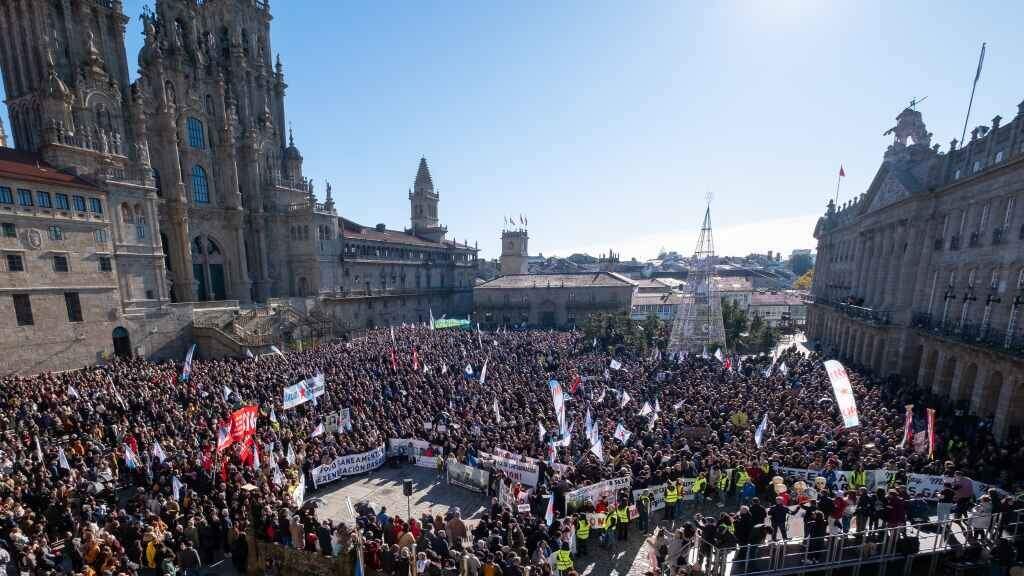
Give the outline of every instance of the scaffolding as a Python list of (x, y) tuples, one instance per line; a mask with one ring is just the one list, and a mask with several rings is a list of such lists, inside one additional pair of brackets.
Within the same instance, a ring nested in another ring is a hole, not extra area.
[(715, 348), (726, 349), (726, 343), (720, 296), (715, 279), (715, 254), (709, 199), (686, 285), (678, 313), (674, 321), (668, 348), (671, 354), (682, 352), (694, 354), (713, 353)]

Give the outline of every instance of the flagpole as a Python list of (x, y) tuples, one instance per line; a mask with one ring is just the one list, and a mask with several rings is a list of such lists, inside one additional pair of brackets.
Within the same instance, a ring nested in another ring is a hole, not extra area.
[[(837, 210), (839, 203), (839, 194), (840, 186), (842, 179), (841, 173), (837, 176), (837, 180), (835, 196), (835, 203)], [(842, 172), (842, 166), (841, 169)]]
[(985, 53), (986, 43), (983, 42), (979, 58), (979, 62), (975, 78), (973, 84), (968, 108), (960, 141), (961, 149), (964, 145), (964, 141), (966, 134), (966, 129), (969, 122), (969, 118), (973, 103), (973, 100), (978, 80), (979, 80)]

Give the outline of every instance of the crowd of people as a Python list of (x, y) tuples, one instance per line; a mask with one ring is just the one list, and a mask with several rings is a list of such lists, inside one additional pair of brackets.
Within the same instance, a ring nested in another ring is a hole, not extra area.
[[(0, 574), (197, 574), (212, 562), (223, 559), (244, 571), (249, 551), (246, 535), (328, 556), (348, 553), (359, 542), (370, 555), (366, 564), (394, 574), (417, 562), (422, 574), (444, 569), (452, 557), (449, 548), (468, 539), (481, 574), (518, 574), (533, 564), (568, 573), (560, 551), (580, 519), (564, 515), (566, 493), (604, 479), (629, 476), (634, 490), (686, 477), (705, 478), (701, 495), (735, 506), (743, 497), (742, 469), (758, 498), (771, 498), (772, 467), (787, 466), (821, 471), (890, 468), (898, 478), (912, 472), (943, 473), (952, 471), (1014, 491), (1024, 478), (1018, 463), (1024, 454), (1020, 433), (1001, 444), (993, 441), (990, 424), (893, 380), (878, 380), (849, 369), (861, 425), (844, 430), (820, 356), (793, 351), (723, 363), (714, 357), (637, 353), (609, 338), (588, 338), (579, 332), (503, 331), (499, 333), (408, 327), (372, 330), (362, 337), (283, 354), (194, 361), (184, 381), (181, 362), (153, 363), (135, 358), (70, 372), (3, 377), (0, 390)], [(471, 528), (460, 517), (416, 519), (365, 514), (357, 527), (335, 519), (318, 519), (315, 509), (294, 501), (297, 486), (313, 487), (311, 470), (342, 455), (368, 452), (394, 438), (418, 438), (442, 447), (444, 455), (466, 463), (499, 449), (548, 462), (551, 441), (561, 436), (547, 381), (563, 382), (571, 442), (557, 451), (558, 466), (543, 465), (528, 517), (496, 505)], [(904, 433), (903, 406), (910, 401), (937, 408), (938, 443), (932, 457), (900, 444)], [(218, 450), (217, 428), (236, 410), (250, 404), (260, 409), (253, 441)], [(315, 401), (284, 409), (283, 388), (322, 373), (326, 392)], [(352, 428), (316, 434), (326, 414), (349, 408)], [(588, 410), (604, 441), (600, 459), (592, 450), (582, 426)], [(542, 520), (548, 493), (557, 518), (550, 526)], [(768, 421), (760, 447), (753, 437), (765, 414)], [(404, 543), (425, 538), (415, 559)], [(620, 425), (632, 433), (627, 443), (613, 438)], [(658, 408), (653, 414), (639, 415), (644, 403)], [(820, 507), (805, 516), (830, 513)]]

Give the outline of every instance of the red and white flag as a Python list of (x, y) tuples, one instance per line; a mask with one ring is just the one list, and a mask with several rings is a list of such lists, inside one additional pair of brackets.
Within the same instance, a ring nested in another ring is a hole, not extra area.
[(231, 432), (232, 429), (230, 421), (220, 422), (218, 427), (217, 438), (217, 452), (221, 452), (231, 446), (234, 441)]
[(414, 371), (418, 371), (420, 365), (418, 353), (414, 347), (412, 354), (412, 367)]
[(934, 458), (934, 450), (936, 442), (935, 431), (935, 410), (932, 408), (928, 408), (927, 413), (928, 448), (928, 455), (930, 459)]
[(902, 449), (911, 441), (913, 433), (913, 404), (907, 404), (904, 421), (904, 430), (903, 437), (899, 446)]
[(842, 164), (841, 164), (838, 176), (841, 178), (846, 176), (844, 168)]

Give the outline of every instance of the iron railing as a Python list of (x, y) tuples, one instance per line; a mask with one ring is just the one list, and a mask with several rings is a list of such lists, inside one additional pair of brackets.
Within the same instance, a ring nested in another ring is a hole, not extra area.
[[(1008, 521), (999, 513), (968, 518), (856, 531), (814, 538), (793, 538), (782, 541), (772, 541), (720, 549), (702, 538), (687, 552), (689, 564), (703, 566), (707, 575), (716, 576), (741, 574), (754, 576), (796, 574), (865, 566), (900, 561), (901, 565), (893, 574), (910, 574), (915, 564), (929, 566), (928, 574), (948, 573), (940, 570), (944, 554), (959, 549), (970, 543), (992, 545), (1004, 537), (1015, 539), (1024, 535), (1021, 520)], [(835, 520), (828, 519), (830, 526)]]
[(1018, 334), (1007, 334), (1007, 331), (993, 326), (967, 322), (961, 323), (950, 320), (944, 322), (926, 313), (915, 313), (912, 318), (911, 327), (952, 340), (967, 344), (979, 346), (1024, 357), (1024, 335)]

